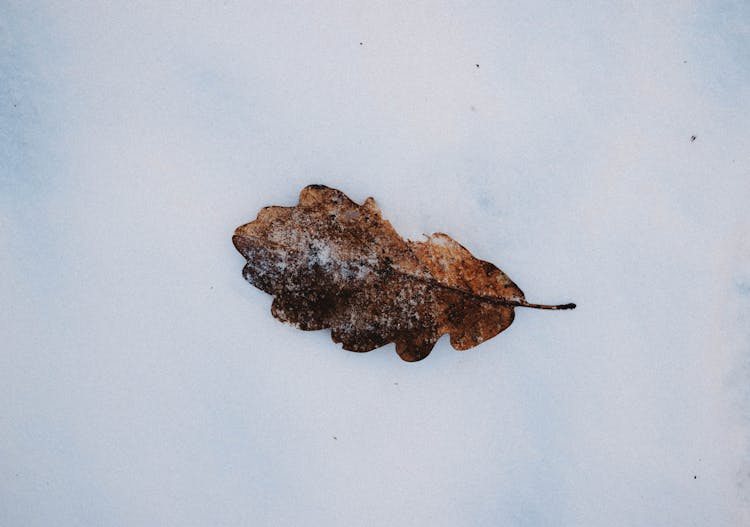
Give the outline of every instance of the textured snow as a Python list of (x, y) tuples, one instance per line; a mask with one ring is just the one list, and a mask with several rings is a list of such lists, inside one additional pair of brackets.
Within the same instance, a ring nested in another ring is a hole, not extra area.
[[(750, 322), (750, 129), (750, 9), (747, 2), (499, 3), (363, 5), (214, 2), (8, 2), (0, 4), (0, 406), (0, 526), (304, 525), (491, 526), (749, 525)], [(243, 259), (231, 244), (232, 231), (267, 205), (294, 205), (300, 189), (311, 182), (340, 188), (360, 204), (371, 195), (399, 233), (412, 240), (424, 232), (446, 232), (475, 254), (505, 270), (533, 302), (577, 302), (574, 312), (519, 310), (512, 328), (468, 352), (453, 351), (444, 337), (425, 361), (408, 365), (389, 348), (362, 354), (338, 350), (327, 331), (305, 333), (273, 319), (270, 297), (242, 280)]]

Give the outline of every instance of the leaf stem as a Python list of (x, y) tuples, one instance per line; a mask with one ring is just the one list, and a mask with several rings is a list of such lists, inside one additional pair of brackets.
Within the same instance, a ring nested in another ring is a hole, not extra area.
[(576, 309), (576, 303), (570, 303), (558, 305), (550, 305), (530, 303), (525, 302), (515, 304), (520, 307), (526, 307), (538, 309), (555, 310), (559, 310)]
[(449, 290), (467, 297), (496, 305), (500, 305), (512, 307), (523, 307), (547, 310), (567, 310), (576, 308), (576, 304), (572, 303), (553, 305), (530, 303), (524, 300), (519, 300), (502, 298), (479, 295), (463, 289), (441, 283), (434, 279), (427, 279), (419, 277), (406, 273), (399, 273), (403, 276), (440, 288)]

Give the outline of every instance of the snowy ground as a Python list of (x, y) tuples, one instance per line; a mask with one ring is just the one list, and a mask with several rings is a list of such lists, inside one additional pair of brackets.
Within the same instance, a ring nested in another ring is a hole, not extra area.
[[(737, 526), (750, 524), (750, 213), (750, 9), (746, 2), (533, 3), (385, 4), (190, 2), (32, 2), (4, 0), (0, 10), (0, 526), (304, 525), (443, 526)], [(390, 346), (367, 354), (341, 352), (325, 332), (305, 333), (281, 324), (269, 314), (270, 298), (241, 279), (242, 258), (231, 245), (231, 233), (266, 204), (291, 205), (308, 182), (338, 187), (359, 202), (372, 195), (397, 229), (408, 238), (443, 230), (508, 273), (534, 302), (577, 302), (575, 312), (520, 311), (510, 330), (472, 350), (458, 353), (443, 339), (425, 362), (404, 364)]]

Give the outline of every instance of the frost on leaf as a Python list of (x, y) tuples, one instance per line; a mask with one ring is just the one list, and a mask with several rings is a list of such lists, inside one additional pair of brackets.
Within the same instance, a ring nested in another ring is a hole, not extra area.
[(407, 241), (400, 237), (370, 197), (360, 206), (340, 191), (320, 185), (310, 185), (302, 190), (298, 205), (291, 207), (270, 206), (261, 210), (256, 220), (236, 228), (233, 238), (234, 247), (248, 260), (242, 273), (249, 282), (273, 296), (272, 313), (278, 319), (304, 330), (331, 329), (332, 339), (349, 351), (366, 352), (394, 341), (400, 358), (409, 362), (424, 359), (442, 335), (449, 334), (454, 349), (465, 350), (497, 335), (513, 322), (515, 306), (547, 309), (572, 309), (574, 304), (552, 306), (526, 303), (522, 290), (492, 263), (477, 259), (465, 248), (445, 234), (435, 233), (425, 241)]

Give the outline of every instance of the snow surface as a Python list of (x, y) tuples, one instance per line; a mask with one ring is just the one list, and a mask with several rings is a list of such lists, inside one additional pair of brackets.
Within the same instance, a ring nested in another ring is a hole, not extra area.
[[(737, 526), (750, 524), (750, 213), (750, 3), (736, 2), (492, 2), (387, 4), (191, 2), (33, 2), (6, 0), (0, 4), (0, 434), (0, 526), (306, 525), (424, 526)], [(508, 273), (532, 302), (577, 302), (574, 312), (520, 310), (511, 329), (471, 351), (455, 352), (444, 337), (426, 361), (402, 363), (391, 346), (365, 354), (341, 352), (324, 331), (307, 333), (279, 323), (269, 313), (271, 298), (244, 282), (230, 234), (267, 204), (291, 205), (308, 182), (338, 187), (359, 202), (372, 195), (398, 231), (410, 238), (441, 230)]]

